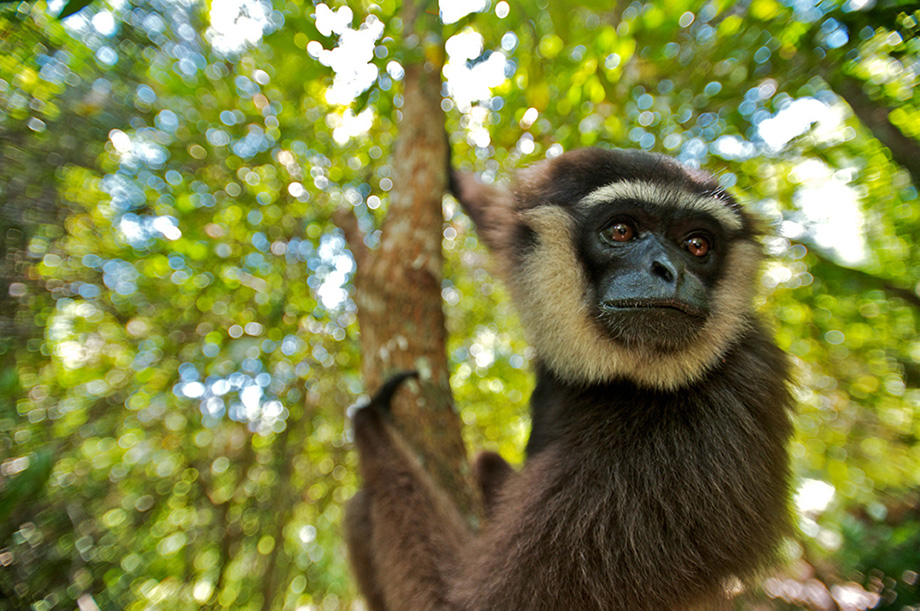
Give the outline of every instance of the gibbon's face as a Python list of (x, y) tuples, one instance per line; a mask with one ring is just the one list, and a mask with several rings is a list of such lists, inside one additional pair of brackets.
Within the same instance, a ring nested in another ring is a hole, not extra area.
[[(555, 175), (538, 166), (544, 181), (518, 194), (523, 207), (517, 213), (529, 246), (509, 271), (510, 285), (524, 327), (540, 361), (565, 380), (578, 384), (628, 379), (644, 387), (675, 389), (701, 379), (749, 327), (762, 254), (749, 216), (707, 176), (699, 172), (687, 178), (677, 162), (632, 155), (629, 160), (648, 159), (655, 169), (663, 165), (672, 175), (670, 180), (638, 180), (631, 177), (598, 184), (567, 200), (549, 188), (570, 176), (567, 187), (578, 182), (568, 166)], [(594, 170), (598, 163), (577, 165)]]
[(582, 200), (577, 207), (580, 219), (576, 233), (580, 238), (577, 248), (584, 266), (589, 289), (587, 298), (593, 315), (615, 342), (628, 346), (643, 346), (664, 352), (672, 351), (696, 339), (712, 313), (713, 305), (712, 293), (722, 274), (725, 254), (733, 229), (740, 229), (740, 219), (719, 202), (656, 188), (652, 185), (621, 183), (600, 188)]
[(675, 159), (642, 151), (591, 148), (575, 150), (534, 164), (516, 173), (515, 187), (509, 191), (454, 173), (452, 187), (494, 255), (511, 292), (525, 332), (536, 352), (538, 361), (568, 383), (583, 385), (626, 379), (644, 387), (673, 390), (701, 381), (751, 327), (762, 253), (756, 219), (743, 210), (709, 173), (682, 165)]

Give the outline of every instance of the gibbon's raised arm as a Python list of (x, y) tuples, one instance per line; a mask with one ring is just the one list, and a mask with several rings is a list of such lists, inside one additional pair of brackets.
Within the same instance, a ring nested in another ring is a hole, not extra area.
[(349, 544), (360, 583), (372, 609), (450, 609), (476, 611), (503, 609), (665, 610), (719, 608), (727, 604), (726, 584), (753, 578), (774, 556), (778, 541), (789, 531), (787, 441), (791, 431), (787, 362), (753, 308), (762, 253), (756, 223), (709, 175), (662, 156), (636, 151), (583, 149), (538, 163), (519, 173), (514, 189), (502, 190), (455, 171), (451, 186), (498, 262), (536, 355), (537, 384), (531, 399), (533, 423), (526, 464), (516, 475), (497, 455), (486, 456), (474, 467), (490, 500), (486, 525), (475, 534), (416, 463), (384, 419), (381, 399), (356, 415), (355, 434), (365, 487), (348, 509)]

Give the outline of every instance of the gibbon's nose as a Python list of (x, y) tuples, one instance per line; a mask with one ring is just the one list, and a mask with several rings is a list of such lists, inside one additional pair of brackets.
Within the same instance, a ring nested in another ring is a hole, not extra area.
[(679, 271), (672, 261), (666, 257), (656, 257), (651, 264), (651, 272), (654, 277), (660, 278), (669, 284), (675, 284), (679, 276)]

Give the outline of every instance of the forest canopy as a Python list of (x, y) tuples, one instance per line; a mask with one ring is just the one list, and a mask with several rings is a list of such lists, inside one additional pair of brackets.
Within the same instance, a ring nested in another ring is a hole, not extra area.
[[(778, 343), (795, 361), (797, 410), (792, 453), (798, 535), (785, 546), (786, 566), (750, 595), (766, 608), (907, 609), (920, 604), (920, 135), (920, 8), (906, 0), (603, 1), (449, 0), (431, 6), (425, 31), (406, 29), (396, 1), (306, 2), (302, 0), (72, 0), (0, 1), (0, 609), (351, 609), (357, 598), (341, 542), (342, 504), (358, 489), (347, 409), (370, 391), (362, 376), (355, 288), (356, 254), (336, 211), (350, 211), (368, 252), (373, 253), (395, 189), (394, 149), (403, 115), (407, 65), (443, 62), (440, 102), (453, 165), (499, 182), (533, 162), (584, 146), (635, 148), (664, 153), (707, 171), (765, 221), (768, 254), (759, 306), (773, 322)], [(446, 317), (449, 381), (468, 449), (491, 449), (520, 464), (527, 432), (532, 356), (484, 248), (455, 200), (443, 197), (441, 304)]]

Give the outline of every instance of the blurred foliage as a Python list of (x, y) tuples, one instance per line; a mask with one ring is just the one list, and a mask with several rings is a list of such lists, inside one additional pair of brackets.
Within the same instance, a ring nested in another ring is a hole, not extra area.
[[(345, 410), (362, 394), (350, 284), (353, 263), (329, 217), (336, 207), (352, 205), (372, 247), (392, 184), (388, 163), (400, 101), (401, 61), (419, 48), (402, 31), (395, 1), (313, 5), (297, 0), (214, 0), (206, 5), (180, 0), (99, 1), (60, 21), (61, 0), (0, 4), (0, 609), (348, 608), (355, 598), (338, 533), (342, 504), (356, 488)], [(708, 169), (765, 218), (771, 228), (763, 310), (775, 321), (777, 338), (797, 363), (800, 410), (792, 452), (801, 492), (801, 539), (788, 547), (796, 579), (859, 585), (879, 596), (879, 608), (902, 609), (918, 604), (920, 443), (920, 207), (913, 165), (920, 158), (919, 13), (910, 2), (711, 1), (554, 3), (502, 0), (443, 26), (449, 58), (445, 99), (455, 163), (497, 180), (518, 166), (580, 146), (631, 146), (664, 152)], [(493, 448), (519, 463), (528, 427), (529, 355), (505, 294), (457, 203), (445, 198), (445, 287), (455, 393), (471, 448)], [(825, 609), (818, 600), (790, 596), (797, 603)]]

